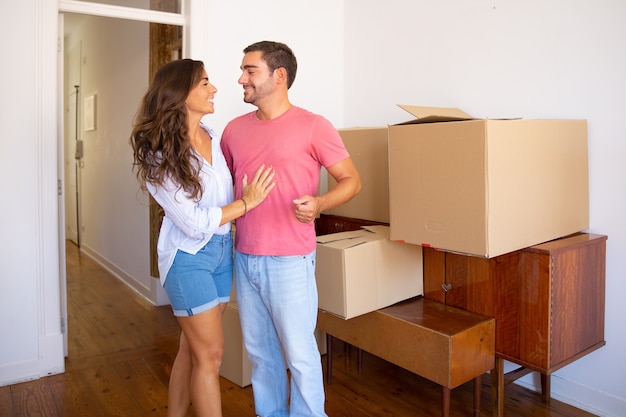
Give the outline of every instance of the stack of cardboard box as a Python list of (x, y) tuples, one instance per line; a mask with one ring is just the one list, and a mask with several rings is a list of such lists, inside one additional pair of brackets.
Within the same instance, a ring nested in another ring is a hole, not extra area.
[[(387, 222), (390, 226), (390, 241), (420, 248), (429, 247), (470, 256), (490, 258), (582, 231), (589, 226), (587, 138), (586, 120), (476, 119), (458, 109), (412, 106), (400, 106), (416, 118), (404, 123), (383, 127), (341, 129), (340, 133), (362, 177), (363, 187), (361, 193), (348, 203), (326, 213), (360, 219)], [(329, 238), (318, 239), (318, 282), (320, 308), (348, 319), (351, 304), (360, 301), (359, 314), (385, 307), (378, 298), (365, 307), (358, 294), (372, 289), (374, 285), (358, 285), (363, 278), (354, 265), (337, 262), (337, 251), (346, 252), (350, 247), (327, 250)], [(422, 271), (412, 269), (410, 279), (382, 273), (378, 280), (378, 288), (383, 288), (385, 280), (400, 281), (405, 288), (392, 285), (396, 290), (382, 302), (389, 305), (423, 293)], [(343, 306), (337, 307), (337, 285), (326, 281), (339, 279), (335, 275), (323, 272), (329, 269), (341, 270)], [(421, 266), (421, 251), (414, 254), (418, 264), (406, 264), (407, 270)], [(372, 256), (354, 257), (353, 262), (371, 262)], [(331, 177), (328, 183), (329, 188), (335, 184)]]

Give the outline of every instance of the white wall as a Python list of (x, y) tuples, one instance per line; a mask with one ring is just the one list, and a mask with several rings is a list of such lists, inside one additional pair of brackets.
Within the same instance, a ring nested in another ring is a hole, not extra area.
[[(623, 322), (626, 312), (623, 296), (626, 292), (626, 265), (622, 259), (626, 249), (626, 224), (622, 214), (626, 212), (626, 126), (622, 119), (626, 104), (626, 57), (622, 43), (626, 36), (626, 2), (618, 0), (602, 0), (591, 2), (573, 2), (565, 0), (483, 1), (448, 0), (444, 2), (396, 0), (381, 2), (373, 0), (345, 0), (345, 127), (360, 125), (375, 126), (409, 120), (413, 118), (395, 105), (406, 104), (458, 107), (476, 117), (583, 118), (588, 120), (590, 186), (590, 232), (607, 234), (606, 346), (557, 372), (552, 377), (552, 393), (553, 397), (603, 415), (624, 415), (626, 408), (626, 385), (621, 382), (626, 366), (623, 355), (626, 344)], [(535, 385), (536, 377), (526, 377), (520, 382)]]
[(221, 132), (228, 121), (242, 113), (252, 111), (254, 107), (243, 102), (243, 91), (237, 80), (241, 74), (240, 67), (244, 48), (254, 42), (262, 40), (273, 40), (286, 43), (294, 50), (299, 66), (295, 82), (289, 91), (293, 104), (325, 115), (329, 120), (339, 126), (343, 120), (343, 67), (344, 63), (343, 48), (343, 2), (328, 0), (312, 2), (296, 2), (288, 0), (274, 0), (270, 2), (258, 2), (247, 0), (234, 2), (210, 1), (208, 28), (209, 38), (208, 53), (203, 57), (210, 79), (218, 89), (215, 114), (206, 117), (205, 122)]

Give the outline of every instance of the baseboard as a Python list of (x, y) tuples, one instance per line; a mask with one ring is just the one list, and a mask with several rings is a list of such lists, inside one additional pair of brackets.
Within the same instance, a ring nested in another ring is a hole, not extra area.
[[(551, 374), (551, 398), (573, 406), (601, 417), (619, 417), (623, 416), (626, 409), (626, 399), (613, 396), (606, 393), (572, 380), (564, 378), (557, 374)], [(540, 378), (538, 374), (534, 373), (518, 379), (515, 383), (537, 392), (541, 392)]]
[(165, 303), (162, 295), (159, 291), (160, 290), (164, 293), (158, 279), (150, 276), (149, 287), (143, 284), (132, 276), (128, 274), (106, 258), (85, 244), (81, 244), (80, 249), (81, 253), (89, 257), (126, 285), (144, 298), (153, 305), (157, 306), (166, 304), (170, 304), (168, 299)]

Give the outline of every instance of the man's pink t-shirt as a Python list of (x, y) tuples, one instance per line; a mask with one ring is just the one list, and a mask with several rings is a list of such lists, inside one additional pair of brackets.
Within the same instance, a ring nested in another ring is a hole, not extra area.
[(343, 160), (349, 156), (338, 132), (326, 118), (298, 107), (291, 107), (287, 112), (275, 119), (264, 121), (258, 119), (254, 111), (232, 120), (226, 127), (222, 135), (221, 146), (235, 183), (235, 198), (240, 198), (242, 178), (245, 172), (250, 181), (261, 164), (274, 167), (277, 184), (265, 201), (236, 221), (236, 249), (245, 254), (284, 256), (308, 254), (315, 250), (316, 244), (314, 223), (300, 223), (295, 216), (294, 199), (304, 195), (317, 196), (321, 166), (329, 167)]

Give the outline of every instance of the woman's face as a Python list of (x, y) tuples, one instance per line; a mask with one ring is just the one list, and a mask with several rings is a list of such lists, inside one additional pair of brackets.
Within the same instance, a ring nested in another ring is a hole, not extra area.
[(210, 83), (206, 71), (203, 69), (202, 77), (198, 83), (189, 93), (185, 102), (188, 113), (196, 113), (202, 116), (214, 112), (214, 104), (213, 99), (218, 89)]

